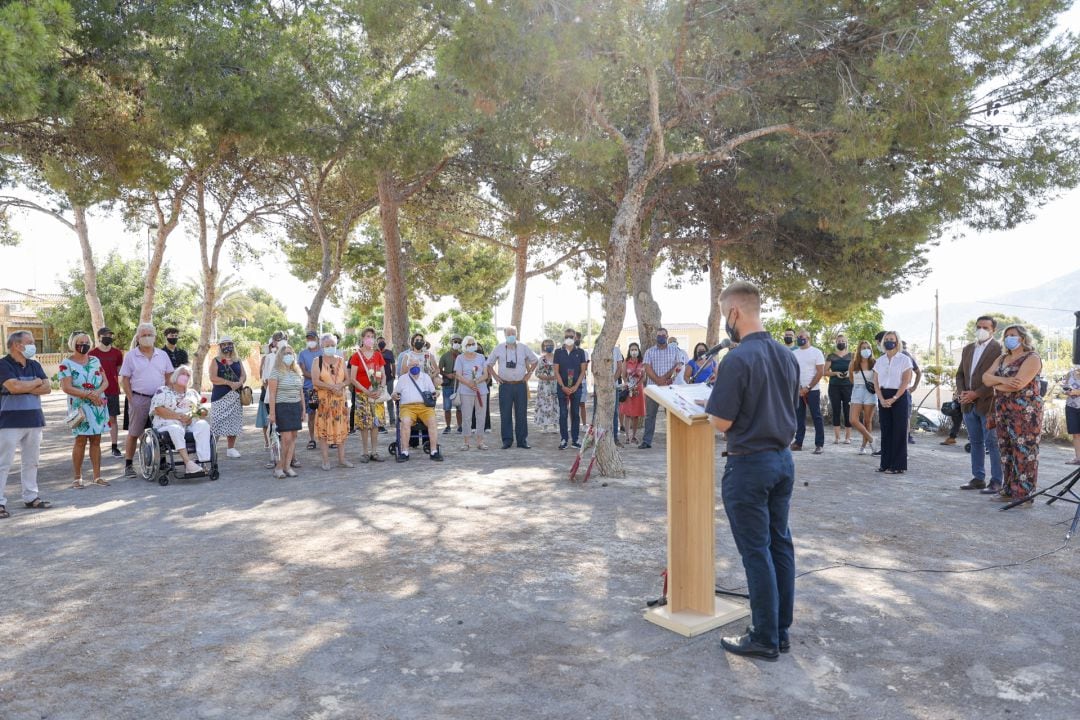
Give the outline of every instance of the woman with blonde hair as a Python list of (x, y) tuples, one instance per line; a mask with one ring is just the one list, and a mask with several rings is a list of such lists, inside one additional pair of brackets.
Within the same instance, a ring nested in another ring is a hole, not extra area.
[(101, 435), (108, 429), (110, 422), (105, 394), (108, 384), (99, 359), (88, 354), (92, 347), (89, 333), (75, 330), (69, 337), (67, 344), (72, 354), (60, 364), (57, 377), (60, 381), (62, 391), (68, 395), (68, 424), (75, 439), (72, 451), (72, 460), (74, 479), (71, 487), (77, 489), (85, 487), (82, 481), (82, 467), (88, 443), (94, 484), (104, 486), (110, 485), (101, 476)]
[(302, 426), (303, 416), (303, 379), (293, 348), (285, 342), (278, 347), (273, 365), (267, 378), (268, 415), (269, 423), (275, 426), (281, 439), (281, 453), (274, 471), (275, 478), (296, 477), (297, 473), (292, 468), (292, 462), (294, 458), (297, 435)]
[(233, 458), (240, 457), (240, 452), (235, 447), (236, 440), (242, 429), (243, 419), (243, 407), (239, 395), (247, 380), (244, 364), (237, 358), (235, 344), (230, 336), (220, 338), (218, 345), (219, 353), (210, 364), (209, 377), (213, 387), (211, 397), (212, 410), (210, 420), (212, 430), (215, 437), (227, 437), (227, 456)]
[(887, 331), (882, 338), (882, 344), (885, 354), (878, 358), (874, 368), (875, 387), (879, 408), (879, 419), (881, 435), (881, 453), (878, 473), (901, 474), (907, 471), (907, 431), (911, 408), (910, 389), (914, 366), (911, 359), (901, 351), (901, 339), (896, 331)]
[[(984, 373), (982, 382), (995, 390), (992, 417), (996, 430), (1003, 474), (1002, 490), (993, 499), (1011, 503), (1023, 499), (1034, 493), (1037, 485), (1039, 447), (1042, 429), (1043, 398), (1040, 392), (1039, 374), (1043, 364), (1035, 349), (1034, 338), (1023, 325), (1009, 325), (1003, 332), (1004, 353), (994, 367)], [(1028, 502), (1021, 507), (1031, 507), (1034, 503)]]

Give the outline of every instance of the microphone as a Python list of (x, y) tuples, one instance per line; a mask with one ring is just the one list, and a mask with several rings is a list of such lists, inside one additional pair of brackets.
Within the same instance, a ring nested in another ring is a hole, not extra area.
[(723, 350), (725, 350), (731, 347), (733, 343), (728, 337), (719, 343), (719, 344), (708, 350), (705, 356), (707, 358), (713, 357)]

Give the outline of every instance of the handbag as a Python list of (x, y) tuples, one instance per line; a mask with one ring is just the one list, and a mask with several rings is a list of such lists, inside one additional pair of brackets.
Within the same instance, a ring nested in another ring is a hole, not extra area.
[(451, 394), (450, 399), (451, 406), (455, 408), (461, 408), (461, 398), (458, 391), (458, 383), (455, 379), (454, 388), (454, 392)]
[(621, 384), (617, 386), (617, 399), (619, 403), (625, 402), (629, 399), (630, 395), (630, 389), (628, 385), (623, 385)]
[(867, 391), (872, 394), (876, 394), (876, 387), (874, 383), (866, 380), (864, 372), (860, 370), (860, 374), (864, 382), (864, 386)]
[(253, 401), (253, 393), (251, 387), (244, 385), (246, 386), (241, 387), (239, 391), (241, 405), (245, 407), (251, 405)]
[(80, 406), (69, 411), (65, 417), (64, 423), (73, 430), (85, 422), (86, 418), (83, 408)]
[(940, 412), (944, 415), (950, 416), (957, 414), (960, 405), (955, 401), (945, 401), (940, 408)]
[(409, 379), (420, 393), (423, 400), (423, 404), (427, 407), (431, 408), (435, 408), (437, 404), (435, 393), (433, 392), (421, 390), (410, 372)]

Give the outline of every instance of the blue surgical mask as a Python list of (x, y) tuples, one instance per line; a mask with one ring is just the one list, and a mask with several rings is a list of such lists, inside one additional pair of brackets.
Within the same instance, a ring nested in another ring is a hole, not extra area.
[(35, 356), (37, 351), (36, 345), (32, 343), (24, 346), (23, 351), (25, 358), (29, 359)]
[(517, 339), (517, 335), (507, 335), (506, 338), (506, 342), (509, 344), (515, 344)]
[(414, 366), (409, 369), (410, 374), (414, 376), (419, 376), (421, 371), (420, 367), (418, 366)]
[(883, 345), (886, 351), (894, 350), (897, 346), (897, 342), (889, 340), (891, 341), (885, 341)]
[(863, 348), (860, 352), (861, 357), (868, 359), (872, 356), (872, 350), (868, 348)]
[(1008, 336), (1004, 338), (1004, 343), (1005, 347), (1009, 350), (1014, 350), (1021, 345), (1021, 339), (1017, 336)]
[(668, 340), (667, 336), (663, 335), (658, 335), (656, 339), (659, 346), (666, 346)]
[(291, 354), (283, 355), (282, 361), (285, 366), (290, 367), (292, 366), (295, 360), (295, 356)]

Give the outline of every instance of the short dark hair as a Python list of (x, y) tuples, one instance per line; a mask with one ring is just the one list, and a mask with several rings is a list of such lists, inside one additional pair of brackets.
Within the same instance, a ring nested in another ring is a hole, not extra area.
[(669, 333), (668, 329), (663, 327), (659, 327), (658, 329), (657, 327), (657, 332), (661, 332), (662, 331), (666, 333)]
[(783, 333), (785, 333), (790, 332), (794, 334), (795, 333), (795, 329), (793, 328), (787, 327), (789, 328), (784, 328)]
[(370, 333), (374, 336), (376, 332), (374, 328), (372, 327), (366, 327), (361, 333), (361, 338), (369, 333)]
[(876, 342), (880, 343), (882, 339), (887, 333), (886, 331), (881, 331), (874, 336)]
[(177, 333), (177, 334), (181, 331), (176, 327), (171, 326), (166, 328), (163, 332), (164, 335), (167, 335), (171, 333)]
[(576, 332), (573, 328), (567, 327), (565, 328), (564, 329), (564, 334), (568, 332), (576, 334)]
[(992, 316), (986, 315), (981, 315), (976, 320), (976, 324), (981, 321), (985, 320), (990, 322), (995, 331), (997, 327), (997, 323), (996, 319)]

